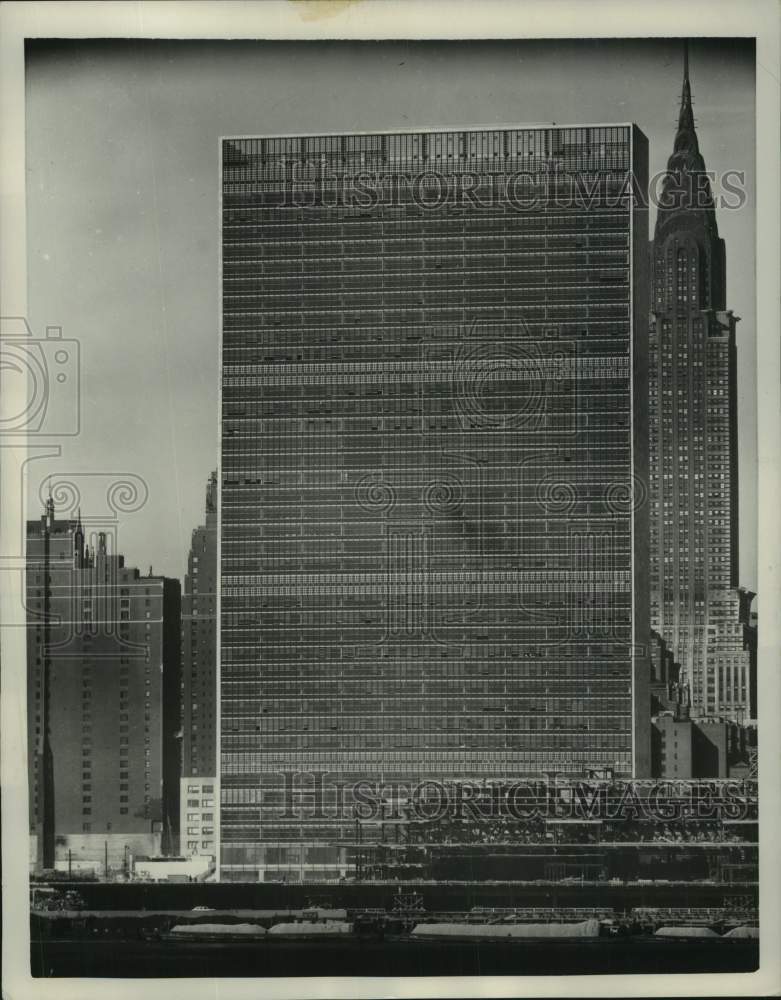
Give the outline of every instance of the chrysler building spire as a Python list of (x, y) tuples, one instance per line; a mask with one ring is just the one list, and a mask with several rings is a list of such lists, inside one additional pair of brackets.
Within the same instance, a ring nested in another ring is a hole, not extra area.
[(689, 64), (688, 41), (684, 41), (684, 66), (681, 105), (679, 120), (679, 129), (681, 129), (686, 125), (694, 132), (693, 114), (691, 100), (691, 90), (689, 76)]
[(689, 75), (688, 42), (685, 42), (684, 55), (684, 70), (678, 126), (674, 144), (674, 151), (668, 162), (668, 170), (678, 173), (683, 172), (691, 173), (705, 170), (705, 165), (700, 152), (696, 132), (692, 105), (691, 90)]
[(699, 276), (698, 302), (716, 308), (724, 308), (723, 299), (724, 272), (723, 245), (719, 237), (711, 185), (699, 147), (692, 106), (688, 43), (685, 43), (684, 52), (682, 89), (677, 131), (660, 192), (654, 238), (657, 248), (669, 237), (688, 233), (699, 246), (698, 257), (702, 260), (709, 259), (712, 266), (705, 268)]
[(735, 317), (726, 307), (725, 244), (718, 234), (712, 191), (698, 143), (692, 108), (687, 46), (684, 52), (683, 81), (678, 126), (661, 192), (651, 253), (652, 309), (649, 337), (649, 400), (651, 621), (681, 668), (681, 680), (690, 687), (692, 717), (730, 717), (751, 714), (748, 653), (744, 651), (737, 592), (738, 545), (737, 411)]

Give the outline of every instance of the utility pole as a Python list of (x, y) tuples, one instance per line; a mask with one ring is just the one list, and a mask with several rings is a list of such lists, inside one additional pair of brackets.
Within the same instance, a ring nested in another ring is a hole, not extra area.
[(105, 877), (107, 881), (109, 876), (108, 861), (108, 842), (104, 840), (104, 867)]

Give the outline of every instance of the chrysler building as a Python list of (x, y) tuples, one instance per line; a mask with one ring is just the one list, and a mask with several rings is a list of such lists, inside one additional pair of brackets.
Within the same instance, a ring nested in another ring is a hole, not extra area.
[(744, 648), (744, 627), (740, 621), (738, 584), (738, 477), (737, 456), (736, 317), (726, 306), (725, 244), (719, 237), (713, 195), (697, 140), (686, 52), (678, 128), (661, 191), (651, 254), (651, 320), (649, 341), (651, 552), (651, 621), (680, 665), (682, 681), (688, 686), (693, 716), (747, 721), (750, 714), (749, 654)]

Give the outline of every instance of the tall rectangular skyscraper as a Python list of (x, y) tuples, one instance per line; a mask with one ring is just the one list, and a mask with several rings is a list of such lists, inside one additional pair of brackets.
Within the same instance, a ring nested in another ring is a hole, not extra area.
[(354, 834), (350, 816), (318, 807), (320, 789), (353, 783), (528, 776), (550, 769), (581, 776), (588, 768), (641, 777), (648, 772), (646, 439), (647, 211), (647, 142), (636, 126), (620, 125), (225, 139), (222, 145), (222, 398), (220, 494), (220, 663), (221, 879), (337, 877), (347, 860), (340, 843)]
[(154, 575), (141, 576), (138, 569), (126, 566), (123, 556), (111, 550), (111, 538), (78, 517), (57, 518), (51, 497), (40, 520), (27, 522), (26, 542), (28, 750), (31, 857), (35, 869), (128, 868), (129, 854), (177, 852), (179, 820), (179, 731), (181, 594), (178, 581)]

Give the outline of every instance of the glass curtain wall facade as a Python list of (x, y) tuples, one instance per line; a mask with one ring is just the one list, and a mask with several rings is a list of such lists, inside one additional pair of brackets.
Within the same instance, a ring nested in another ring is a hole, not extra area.
[(648, 769), (646, 534), (646, 449), (647, 210), (632, 194), (647, 184), (647, 140), (634, 126), (228, 139), (222, 143), (222, 402), (220, 492), (221, 879), (338, 877), (350, 862), (342, 841), (384, 835), (373, 814), (361, 827), (333, 805), (339, 784), (400, 782), (407, 791), (387, 793), (386, 805), (427, 779), (504, 778), (552, 769), (581, 776), (588, 768), (642, 776)]

